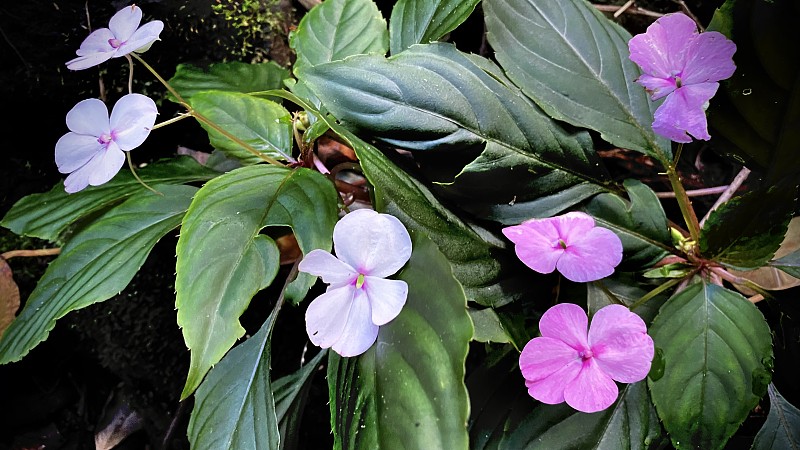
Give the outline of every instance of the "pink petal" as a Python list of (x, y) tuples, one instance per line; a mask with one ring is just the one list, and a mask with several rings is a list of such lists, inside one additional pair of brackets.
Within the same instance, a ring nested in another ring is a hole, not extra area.
[(581, 351), (589, 349), (587, 333), (588, 319), (586, 314), (580, 306), (570, 303), (560, 303), (548, 309), (542, 316), (539, 322), (539, 329), (542, 336), (560, 340), (577, 351)]
[(410, 258), (412, 248), (410, 236), (401, 222), (393, 216), (386, 214), (382, 214), (370, 209), (359, 209), (346, 214), (335, 226), (333, 236), (335, 252), (338, 258), (350, 265), (360, 273), (367, 275), (379, 277), (385, 277), (393, 274), (403, 267)]
[(618, 388), (612, 379), (601, 370), (594, 359), (590, 358), (584, 362), (582, 367), (578, 375), (570, 381), (566, 381), (564, 391), (564, 398), (568, 405), (579, 411), (587, 413), (592, 413), (606, 409), (614, 403), (618, 396)]
[(556, 230), (549, 221), (531, 220), (515, 226), (503, 228), (502, 232), (509, 240), (515, 244), (515, 253), (522, 262), (536, 272), (545, 274), (554, 272), (558, 260), (563, 251), (558, 245), (558, 235)]
[(369, 300), (371, 307), (371, 319), (374, 324), (380, 326), (389, 322), (398, 316), (406, 302), (408, 293), (408, 286), (406, 282), (401, 280), (390, 280), (366, 275), (362, 288)]
[(108, 41), (115, 37), (109, 28), (101, 28), (94, 31), (87, 36), (81, 44), (79, 48), (75, 53), (79, 56), (85, 56), (98, 53), (113, 53), (115, 50)]
[(719, 83), (699, 83), (701, 84), (685, 85), (678, 89), (668, 96), (655, 112), (653, 126), (655, 132), (676, 142), (688, 143), (692, 141), (692, 136), (696, 139), (709, 140), (710, 136), (707, 127), (707, 120), (704, 106), (714, 95), (718, 89)]
[(305, 314), (307, 334), (312, 343), (323, 348), (329, 348), (340, 339), (347, 321), (356, 290), (352, 287), (346, 286), (341, 288), (330, 289), (313, 300), (309, 305)]
[(141, 8), (134, 6), (126, 7), (116, 13), (109, 21), (109, 28), (114, 35), (115, 38), (121, 41), (126, 41), (131, 37), (138, 27), (141, 21), (143, 14)]
[(580, 359), (579, 355), (577, 350), (558, 339), (547, 337), (537, 337), (528, 341), (520, 355), (519, 362), (520, 369), (525, 379), (531, 381), (536, 381), (544, 379), (556, 372), (566, 365)]
[(82, 56), (69, 61), (66, 64), (68, 69), (73, 70), (80, 70), (96, 66), (110, 59), (114, 56), (115, 52), (105, 52), (103, 53), (94, 53), (86, 56)]
[(588, 214), (581, 212), (573, 211), (562, 215), (553, 217), (549, 219), (544, 219), (550, 221), (556, 229), (560, 239), (568, 246), (581, 239), (584, 235), (592, 230), (595, 224), (594, 219)]
[(322, 281), (331, 285), (329, 289), (333, 289), (347, 285), (354, 285), (358, 277), (358, 273), (350, 266), (342, 262), (330, 253), (320, 249), (315, 249), (304, 256), (298, 266), (299, 271), (322, 277)]
[(158, 111), (154, 101), (148, 97), (140, 94), (127, 94), (118, 100), (113, 109), (110, 118), (110, 126), (114, 133), (114, 140), (123, 150), (128, 151), (140, 146), (147, 137), (154, 126)]
[(649, 372), (654, 354), (654, 344), (652, 339), (647, 333), (645, 324), (640, 317), (621, 305), (609, 305), (599, 310), (593, 317), (589, 332), (589, 341), (594, 357), (600, 368), (614, 380), (625, 383), (631, 383), (639, 381), (645, 378)]
[(736, 45), (719, 32), (704, 32), (695, 37), (688, 49), (685, 65), (682, 72), (682, 83), (687, 84), (693, 84), (711, 82), (715, 82), (729, 78), (735, 72), (736, 68), (732, 58), (736, 50)]
[(556, 404), (561, 403), (565, 400), (564, 393), (565, 387), (569, 381), (577, 377), (581, 369), (582, 363), (580, 358), (575, 358), (562, 366), (558, 369), (535, 380), (526, 379), (526, 385), (529, 395), (537, 400), (547, 404)]
[(600, 279), (612, 274), (615, 267), (622, 261), (622, 243), (618, 236), (608, 229), (596, 227), (569, 241), (568, 247), (557, 263), (557, 269), (568, 279), (575, 282), (587, 282)]
[(85, 165), (93, 157), (100, 152), (104, 151), (104, 146), (98, 142), (96, 137), (88, 135), (69, 132), (60, 138), (57, 142), (55, 148), (55, 161), (60, 173), (70, 173)]
[(675, 80), (671, 77), (666, 79), (643, 74), (635, 81), (644, 87), (651, 95), (651, 100), (657, 100), (673, 92), (676, 88)]
[(630, 39), (628, 44), (630, 53), (630, 59), (642, 68), (643, 73), (656, 77), (666, 79), (674, 75), (683, 68), (686, 55), (686, 49), (689, 43), (698, 32), (695, 22), (687, 16), (681, 13), (673, 13), (661, 17), (648, 27), (645, 33), (637, 35)]
[(109, 181), (117, 174), (124, 164), (125, 160), (125, 155), (112, 141), (105, 150), (99, 153), (84, 166), (80, 170), (87, 170), (90, 172), (88, 180), (90, 185), (95, 186), (102, 185)]
[(95, 139), (102, 135), (110, 132), (110, 128), (108, 111), (106, 105), (98, 99), (87, 99), (79, 102), (66, 114), (66, 123), (68, 128), (75, 133), (93, 136)]
[(376, 340), (379, 330), (378, 326), (372, 323), (370, 305), (364, 290), (356, 290), (355, 297), (353, 298), (346, 322), (339, 339), (330, 347), (340, 355), (346, 357), (356, 356), (365, 352), (373, 345)]
[(160, 33), (163, 31), (164, 26), (163, 22), (156, 20), (148, 23), (139, 28), (119, 49), (121, 53), (116, 56), (121, 56), (133, 52), (142, 53), (148, 50), (157, 39), (158, 41)]

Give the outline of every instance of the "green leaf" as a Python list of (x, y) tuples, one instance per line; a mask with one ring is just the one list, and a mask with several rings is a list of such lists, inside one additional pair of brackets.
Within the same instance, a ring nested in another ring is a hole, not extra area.
[(480, 0), (398, 0), (392, 10), (389, 33), (391, 53), (396, 54), (415, 44), (426, 44), (438, 40), (456, 28), (470, 16)]
[(595, 218), (598, 226), (610, 229), (616, 233), (622, 241), (624, 254), (623, 261), (617, 270), (637, 270), (651, 266), (664, 257), (672, 247), (667, 218), (659, 200), (655, 194), (648, 186), (637, 180), (629, 179), (624, 182), (629, 201), (614, 194), (603, 193), (596, 196), (587, 204), (585, 211)]
[(385, 20), (373, 0), (326, 0), (312, 9), (303, 16), (297, 28), (290, 36), (289, 44), (298, 56), (293, 69), (295, 74), (302, 68), (343, 59), (348, 56), (371, 53), (386, 54), (389, 46), (388, 32)]
[(454, 188), (471, 199), (495, 204), (531, 200), (556, 194), (582, 181), (588, 181), (608, 189), (613, 183), (592, 147), (591, 140), (586, 132), (571, 134), (547, 116), (533, 103), (499, 81), (474, 62), (476, 57), (468, 57), (449, 44), (438, 43), (414, 46), (388, 59), (378, 56), (359, 56), (299, 71), (299, 76), (317, 95), (330, 112), (357, 133), (376, 138), (390, 145), (412, 150), (450, 150), (456, 153), (478, 150), (481, 154), (467, 165), (456, 178)]
[(800, 44), (796, 39), (797, 4), (790, 0), (761, 1), (747, 0), (728, 0), (716, 13), (709, 30), (718, 30), (726, 33), (738, 45), (734, 60), (738, 68), (731, 78), (723, 82), (718, 94), (711, 100), (708, 116), (716, 149), (764, 175), (767, 185), (786, 178), (796, 178), (800, 168), (796, 150), (800, 145), (800, 127), (796, 126), (800, 118)]
[(407, 282), (409, 287), (407, 302), (398, 317), (380, 328), (376, 343), (365, 353), (355, 358), (342, 358), (330, 353), (328, 372), (335, 449), (468, 449), (468, 439), (466, 425), (469, 406), (464, 381), (466, 355), (473, 331), (466, 307), (466, 299), (459, 283), (454, 279), (447, 261), (432, 242), (420, 233), (412, 232), (413, 250), (411, 260), (397, 277)]
[(782, 397), (773, 384), (769, 384), (768, 391), (770, 402), (770, 408), (766, 421), (757, 434), (752, 445), (752, 450), (800, 450), (800, 410), (791, 404)]
[(759, 310), (741, 295), (716, 285), (698, 282), (681, 291), (664, 304), (649, 329), (657, 348), (662, 351), (665, 364), (664, 375), (656, 381), (649, 380), (650, 391), (658, 413), (676, 448), (722, 449), (765, 393), (771, 377), (773, 352), (770, 329)]
[[(189, 101), (198, 93), (204, 91), (220, 91), (244, 93), (251, 93), (282, 88), (284, 79), (291, 77), (289, 70), (273, 62), (251, 64), (236, 61), (212, 64), (207, 69), (188, 64), (178, 64), (175, 75), (169, 80), (169, 84), (182, 96), (184, 100)], [(170, 93), (170, 100), (177, 101)]]
[[(629, 308), (633, 306), (654, 287), (642, 283), (639, 279), (628, 273), (616, 273), (611, 276), (595, 282), (586, 284), (587, 294), (587, 305), (590, 317), (603, 307), (620, 302)], [(657, 314), (660, 307), (669, 297), (664, 294), (659, 294), (631, 310), (641, 317), (646, 323), (650, 323)]]
[(537, 2), (526, 0), (484, 0), (483, 5), (488, 33), (487, 37), (508, 77), (521, 87), (522, 91), (554, 118), (600, 132), (603, 139), (619, 147), (640, 151), (666, 164), (671, 156), (671, 142), (655, 135), (651, 126), (656, 105), (649, 101), (645, 89), (633, 82), (641, 73), (630, 59), (627, 43), (631, 36), (626, 30), (611, 21), (585, 0), (556, 0)]
[[(291, 154), (293, 145), (291, 115), (284, 107), (272, 101), (240, 93), (217, 91), (204, 91), (194, 95), (191, 102), (192, 108), (224, 130), (230, 135), (234, 136), (259, 152), (272, 158), (293, 161)], [(208, 132), (211, 144), (218, 149), (246, 164), (253, 164), (264, 160), (246, 150), (243, 146), (204, 121), (200, 120), (201, 126)]]
[(275, 380), (272, 384), (275, 402), (275, 409), (278, 417), (281, 440), (281, 449), (290, 450), (298, 448), (299, 430), (303, 411), (311, 384), (310, 383), (324, 357), (328, 354), (327, 350), (321, 350), (315, 357), (296, 372)]
[[(103, 210), (137, 193), (145, 192), (146, 188), (133, 177), (130, 171), (124, 169), (109, 182), (100, 186), (91, 186), (77, 193), (67, 194), (61, 181), (48, 192), (28, 195), (17, 202), (7, 213), (0, 224), (17, 234), (58, 242), (69, 226), (78, 220)], [(137, 172), (148, 185), (163, 184), (179, 184), (210, 180), (220, 173), (202, 166), (189, 156), (177, 157), (152, 163)]]
[(452, 212), (443, 206), (425, 186), (393, 163), (377, 149), (354, 135), (326, 116), (325, 120), (337, 134), (347, 141), (357, 154), (362, 170), (373, 187), (376, 208), (394, 215), (409, 229), (422, 231), (437, 244), (440, 250), (450, 262), (457, 280), (464, 286), (468, 299), (485, 306), (501, 306), (514, 300), (530, 287), (528, 271), (521, 276), (515, 276), (508, 267), (519, 262), (508, 259), (504, 243), (494, 236), (471, 227)]
[(510, 340), (496, 312), (491, 308), (485, 308), (481, 309), (469, 308), (468, 311), (474, 327), (474, 331), (473, 340), (483, 342), (508, 343)]
[(271, 337), (280, 307), (280, 301), (257, 333), (230, 351), (209, 373), (206, 379), (197, 390), (187, 433), (192, 450), (228, 450), (276, 450), (280, 448), (280, 438), (276, 408), (270, 374), (271, 348)]
[(773, 256), (783, 240), (794, 212), (796, 203), (796, 188), (778, 185), (748, 192), (725, 203), (710, 214), (701, 232), (699, 243), (700, 252), (705, 257), (739, 270), (757, 269), (767, 263)]
[(800, 249), (775, 261), (770, 262), (770, 266), (778, 268), (782, 270), (788, 274), (800, 279)]
[[(337, 194), (331, 182), (321, 174), (307, 169), (292, 170), (270, 165), (253, 165), (234, 170), (211, 180), (198, 191), (183, 222), (177, 248), (176, 305), (178, 309), (178, 323), (182, 329), (185, 341), (191, 352), (190, 367), (182, 399), (194, 391), (207, 371), (218, 362), (244, 332), (238, 320), (255, 293), (269, 285), (278, 270), (279, 256), (274, 241), (260, 231), (269, 226), (291, 226), (303, 254), (318, 248), (330, 251), (333, 226), (337, 220)], [(316, 278), (301, 272), (287, 288), (286, 298), (299, 303)]]
[(70, 312), (110, 298), (124, 289), (139, 269), (158, 240), (178, 226), (197, 189), (189, 186), (152, 185), (164, 195), (157, 195), (147, 191), (132, 195), (124, 202), (108, 211), (70, 239), (63, 248), (59, 256), (50, 264), (26, 302), (24, 309), (11, 324), (0, 340), (0, 364), (19, 360), (38, 344), (46, 339), (58, 319)]

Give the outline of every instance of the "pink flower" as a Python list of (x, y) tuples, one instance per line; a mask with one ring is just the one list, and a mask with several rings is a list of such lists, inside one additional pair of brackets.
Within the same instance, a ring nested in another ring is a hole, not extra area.
[(654, 354), (654, 344), (641, 318), (621, 305), (609, 305), (596, 312), (587, 334), (588, 319), (582, 308), (574, 304), (562, 303), (554, 306), (544, 313), (539, 322), (540, 336), (528, 342), (521, 353), (519, 364), (530, 395), (543, 403), (556, 404), (566, 401), (568, 405), (579, 411), (588, 413), (600, 411), (609, 407), (617, 398), (618, 390), (615, 380), (624, 383), (638, 382), (647, 376)]
[(159, 35), (164, 26), (163, 22), (156, 20), (139, 27), (142, 17), (142, 10), (134, 5), (120, 10), (110, 19), (109, 28), (98, 29), (91, 33), (82, 43), (76, 53), (78, 57), (67, 62), (67, 67), (72, 70), (80, 70), (95, 66), (115, 57), (121, 57), (133, 52), (141, 53), (147, 51), (154, 42), (159, 39)]
[(98, 99), (89, 99), (79, 102), (67, 113), (66, 122), (70, 131), (59, 139), (55, 148), (55, 160), (60, 173), (71, 173), (64, 182), (66, 192), (73, 193), (79, 191), (90, 185), (96, 186), (108, 182), (121, 168), (125, 159), (124, 151), (129, 151), (141, 145), (149, 134), (155, 122), (158, 112), (153, 100), (141, 94), (128, 94), (119, 99), (113, 108), (110, 118), (106, 105)]
[(403, 281), (384, 279), (402, 268), (410, 258), (412, 249), (410, 236), (401, 222), (391, 215), (378, 213), (368, 209), (360, 209), (347, 214), (334, 226), (333, 239), (335, 255), (319, 249), (308, 252), (299, 265), (299, 270), (321, 277), (324, 282), (330, 284), (326, 292), (312, 301), (306, 312), (306, 329), (311, 342), (323, 348), (331, 348), (340, 355), (347, 357), (359, 355), (369, 349), (376, 340), (379, 328), (397, 317), (406, 301), (409, 286)]
[(515, 226), (507, 227), (502, 230), (503, 234), (515, 244), (515, 252), (522, 262), (535, 271), (541, 273), (551, 273), (556, 269), (570, 281), (583, 282), (598, 280), (612, 274), (622, 258), (622, 243), (615, 233), (605, 228), (595, 227), (594, 219), (587, 214), (580, 212), (570, 212), (564, 215), (542, 219), (532, 219)]
[(647, 89), (653, 100), (667, 97), (656, 111), (653, 126), (655, 132), (676, 142), (689, 143), (693, 138), (709, 140), (705, 110), (719, 87), (718, 81), (729, 78), (736, 69), (732, 57), (736, 50), (736, 45), (719, 32), (698, 33), (695, 22), (682, 13), (673, 13), (661, 17), (648, 27), (646, 33), (634, 36), (629, 42), (630, 59), (642, 68), (643, 73), (636, 81)]

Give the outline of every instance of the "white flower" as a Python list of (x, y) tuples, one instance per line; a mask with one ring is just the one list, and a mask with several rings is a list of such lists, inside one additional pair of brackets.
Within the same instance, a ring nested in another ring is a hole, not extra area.
[(325, 293), (313, 300), (306, 312), (306, 328), (311, 342), (323, 348), (331, 348), (340, 355), (347, 357), (359, 355), (369, 349), (376, 340), (379, 327), (396, 318), (406, 302), (408, 287), (404, 281), (386, 279), (404, 266), (411, 256), (412, 246), (409, 234), (401, 222), (391, 215), (378, 213), (368, 209), (361, 209), (346, 214), (334, 227), (333, 240), (336, 256), (322, 250), (313, 250), (299, 263), (299, 270), (317, 276), (330, 285)]

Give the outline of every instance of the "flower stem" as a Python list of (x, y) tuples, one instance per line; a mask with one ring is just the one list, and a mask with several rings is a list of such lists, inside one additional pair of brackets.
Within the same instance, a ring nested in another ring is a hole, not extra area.
[(700, 228), (697, 216), (692, 206), (692, 203), (681, 181), (674, 164), (671, 163), (666, 166), (666, 174), (670, 182), (672, 188), (675, 193), (675, 197), (688, 228), (691, 238), (694, 242), (698, 242)]
[(651, 299), (665, 291), (676, 285), (683, 280), (679, 278), (674, 278), (660, 285), (643, 296), (629, 307), (630, 310), (633, 311)]
[(145, 183), (138, 175), (135, 170), (129, 151), (125, 152), (128, 165), (135, 179), (147, 189), (154, 193), (163, 197), (162, 193), (154, 189)]

